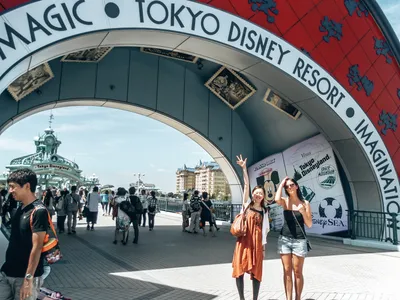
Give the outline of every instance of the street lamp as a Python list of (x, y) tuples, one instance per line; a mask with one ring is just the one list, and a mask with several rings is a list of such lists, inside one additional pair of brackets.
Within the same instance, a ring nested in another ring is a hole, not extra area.
[(135, 177), (138, 176), (137, 187), (138, 193), (140, 193), (140, 185), (139, 187), (141, 177), (143, 177), (146, 175), (143, 173), (135, 173), (133, 174)]

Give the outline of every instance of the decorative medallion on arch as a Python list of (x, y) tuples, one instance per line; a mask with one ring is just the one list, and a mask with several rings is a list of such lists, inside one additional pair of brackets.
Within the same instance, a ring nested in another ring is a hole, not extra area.
[[(246, 74), (253, 70), (252, 77), (282, 73), (300, 86), (304, 87), (321, 103), (330, 109), (329, 113), (342, 120), (354, 138), (361, 146), (368, 160), (380, 189), (385, 211), (397, 212), (400, 208), (398, 175), (400, 171), (400, 132), (396, 129), (399, 108), (400, 68), (390, 44), (373, 18), (366, 1), (346, 0), (267, 0), (255, 1), (203, 0), (203, 4), (179, 0), (157, 1), (152, 0), (120, 1), (74, 0), (64, 3), (52, 0), (43, 0), (26, 4), (14, 10), (7, 11), (2, 15), (3, 21), (0, 25), (0, 55), (4, 68), (0, 76), (0, 90), (4, 89), (18, 76), (51, 58), (42, 54), (41, 50), (79, 36), (130, 29), (163, 31), (183, 35), (181, 43), (171, 48), (192, 55), (197, 55), (196, 50), (182, 47), (187, 40), (203, 39), (210, 43), (227, 46), (226, 51), (246, 53), (249, 57), (245, 64), (231, 69)], [(64, 22), (58, 29), (44, 27), (52, 14), (57, 14)], [(257, 66), (268, 66), (271, 74), (257, 73)], [(11, 9), (12, 5), (0, 0), (4, 9)], [(97, 46), (106, 46), (107, 35)], [(212, 59), (223, 56), (219, 53), (214, 53)], [(24, 1), (13, 1), (14, 6)]]

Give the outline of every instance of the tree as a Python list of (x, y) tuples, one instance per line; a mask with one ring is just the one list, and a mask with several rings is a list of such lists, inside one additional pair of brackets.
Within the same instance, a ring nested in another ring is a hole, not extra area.
[(174, 197), (174, 193), (170, 192), (167, 194), (167, 197), (172, 198)]

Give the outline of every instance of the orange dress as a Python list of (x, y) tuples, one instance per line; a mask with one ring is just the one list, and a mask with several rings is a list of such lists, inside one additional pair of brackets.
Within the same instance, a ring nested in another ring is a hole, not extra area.
[(250, 274), (252, 280), (254, 278), (261, 282), (262, 277), (262, 266), (264, 255), (262, 241), (262, 233), (263, 213), (251, 208), (246, 211), (247, 225), (247, 232), (245, 236), (238, 238), (236, 244), (232, 262), (233, 272), (232, 277), (237, 278), (246, 273)]

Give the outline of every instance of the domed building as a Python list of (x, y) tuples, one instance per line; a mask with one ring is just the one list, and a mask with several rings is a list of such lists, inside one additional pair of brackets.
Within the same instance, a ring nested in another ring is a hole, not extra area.
[(5, 186), (7, 179), (9, 173), (22, 168), (31, 168), (38, 176), (38, 189), (42, 190), (47, 187), (68, 188), (73, 185), (83, 186), (89, 189), (96, 185), (100, 185), (99, 180), (94, 173), (92, 176), (88, 177), (83, 176), (78, 164), (58, 154), (59, 147), (62, 143), (57, 137), (51, 126), (53, 115), (50, 115), (49, 128), (45, 129), (43, 134), (35, 137), (34, 142), (36, 149), (35, 153), (13, 159), (6, 167), (7, 171), (0, 175), (0, 184)]

